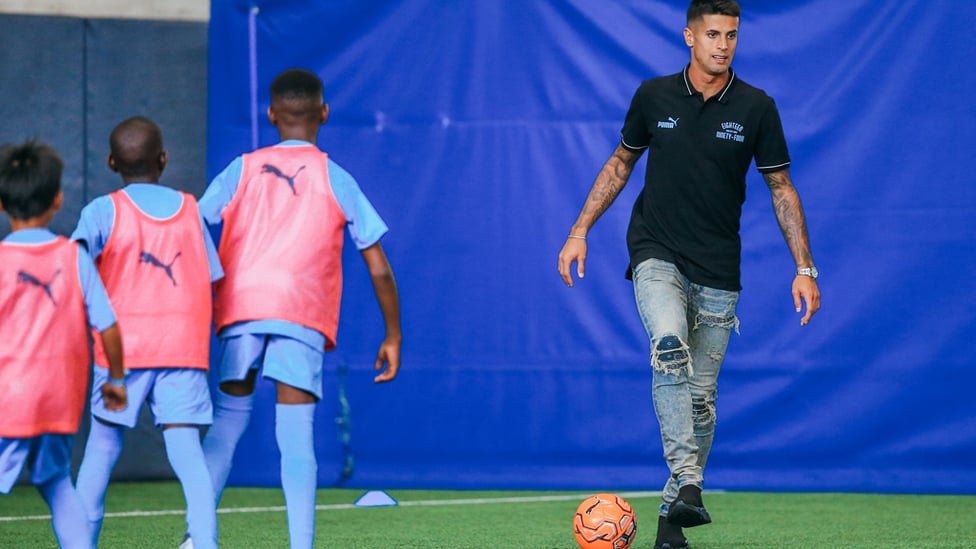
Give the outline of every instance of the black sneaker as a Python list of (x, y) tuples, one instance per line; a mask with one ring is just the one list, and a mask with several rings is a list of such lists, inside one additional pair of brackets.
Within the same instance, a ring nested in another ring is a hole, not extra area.
[(681, 527), (670, 523), (665, 517), (659, 515), (657, 534), (654, 549), (680, 549), (688, 547), (688, 541), (683, 535)]
[(667, 516), (667, 521), (672, 524), (682, 527), (688, 528), (710, 523), (711, 519), (702, 502), (701, 495), (701, 488), (694, 485), (686, 485), (680, 489), (676, 500), (670, 504)]

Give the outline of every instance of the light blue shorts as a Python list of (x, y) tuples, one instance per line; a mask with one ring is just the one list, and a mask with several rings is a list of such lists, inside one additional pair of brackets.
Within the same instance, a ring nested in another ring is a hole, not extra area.
[(156, 368), (131, 370), (126, 379), (128, 406), (120, 411), (106, 410), (100, 389), (108, 379), (108, 368), (95, 367), (92, 387), (91, 410), (93, 415), (107, 422), (132, 428), (137, 424), (142, 403), (148, 401), (157, 426), (176, 424), (208, 425), (212, 423), (213, 413), (207, 372), (201, 369), (181, 368)]
[(8, 494), (18, 479), (27, 462), (32, 459), (31, 482), (35, 485), (39, 486), (58, 476), (70, 474), (73, 435), (57, 434), (46, 434), (30, 438), (0, 438), (0, 493)]
[(251, 370), (259, 370), (262, 376), (311, 393), (320, 400), (322, 396), (322, 367), (324, 352), (291, 337), (272, 334), (243, 334), (219, 338), (219, 368), (220, 382), (244, 380)]

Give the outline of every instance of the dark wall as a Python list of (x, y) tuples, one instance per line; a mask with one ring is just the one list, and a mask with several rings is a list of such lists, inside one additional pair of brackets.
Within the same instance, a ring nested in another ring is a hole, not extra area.
[[(146, 115), (161, 126), (170, 160), (161, 182), (199, 196), (206, 185), (207, 23), (96, 19), (36, 16), (0, 15), (0, 36), (4, 37), (0, 53), (0, 143), (19, 142), (32, 137), (55, 146), (64, 160), (64, 207), (51, 223), (53, 231), (67, 236), (75, 228), (81, 208), (93, 198), (119, 188), (120, 179), (106, 168), (109, 132), (118, 122), (133, 115)], [(127, 433), (124, 452), (115, 471), (116, 478), (143, 478), (166, 477), (172, 474), (165, 457), (161, 436), (152, 424), (151, 414), (144, 407), (139, 426)], [(75, 442), (76, 466), (81, 455), (87, 432), (87, 417)], [(0, 239), (11, 230), (5, 216), (0, 216)]]
[[(74, 228), (81, 208), (92, 198), (118, 188), (120, 180), (105, 167), (109, 132), (118, 122), (132, 115), (147, 115), (161, 126), (170, 161), (162, 183), (199, 195), (206, 186), (207, 23), (96, 19), (36, 16), (0, 15), (0, 33), (4, 38), (0, 54), (0, 121), (0, 143), (18, 142), (32, 137), (54, 145), (65, 161), (64, 188), (66, 205), (52, 223), (53, 231), (68, 235)], [(0, 237), (10, 232), (6, 219), (0, 225)]]
[[(65, 163), (63, 182), (65, 200), (63, 209), (53, 222), (53, 230), (65, 234), (70, 232), (86, 199), (85, 152), (86, 147), (85, 68), (85, 21), (81, 19), (2, 15), (0, 19), (0, 34), (5, 38), (0, 52), (0, 121), (0, 143), (20, 142), (31, 137), (44, 141), (58, 150)], [(11, 231), (6, 216), (0, 216), (0, 237)]]

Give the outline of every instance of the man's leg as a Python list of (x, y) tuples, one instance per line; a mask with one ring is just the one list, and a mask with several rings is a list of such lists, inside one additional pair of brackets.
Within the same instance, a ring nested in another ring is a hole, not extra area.
[(716, 420), (717, 380), (732, 330), (738, 328), (738, 320), (735, 314), (739, 293), (693, 285), (692, 296), (693, 309), (689, 321), (692, 327), (689, 335), (691, 354), (694, 371), (689, 380), (691, 391), (695, 438), (698, 448), (697, 463), (700, 468), (704, 469), (712, 446)]
[(93, 546), (97, 544), (104, 514), (104, 499), (113, 469), (121, 454), (123, 447), (124, 429), (134, 427), (137, 423), (141, 407), (155, 381), (155, 373), (150, 370), (141, 369), (130, 372), (126, 378), (128, 405), (122, 410), (114, 411), (106, 409), (100, 388), (108, 381), (108, 368), (94, 367), (93, 371), (91, 401), (91, 423), (89, 435), (76, 481), (76, 489), (85, 507)]
[(667, 520), (677, 525), (688, 527), (706, 524), (711, 521), (702, 501), (703, 474), (713, 441), (716, 415), (715, 404), (717, 397), (717, 380), (732, 329), (736, 327), (735, 310), (739, 293), (690, 284), (690, 302), (688, 322), (690, 326), (689, 345), (693, 370), (688, 379), (696, 454), (697, 482), (682, 482), (680, 475), (669, 487), (674, 497), (668, 511)]
[(214, 491), (215, 502), (219, 503), (232, 463), (237, 444), (248, 426), (253, 408), (254, 377), (251, 376), (249, 385), (244, 382), (230, 382), (221, 384), (215, 397), (213, 423), (204, 438), (202, 448)]
[(208, 549), (217, 547), (217, 524), (215, 494), (212, 488), (213, 484), (205, 462), (199, 436), (199, 427), (187, 425), (164, 425), (163, 436), (168, 459), (182, 487), (186, 503), (186, 517), (188, 525), (188, 532), (192, 537), (195, 549)]
[[(253, 370), (245, 381), (224, 383), (220, 385), (215, 399), (213, 421), (201, 445), (202, 457), (209, 475), (215, 508), (219, 504), (233, 460), (237, 445), (248, 425), (253, 407), (253, 398), (254, 382), (257, 371)], [(190, 524), (190, 513), (188, 508), (187, 519), (187, 529), (180, 549), (196, 549), (192, 536), (194, 527)]]
[(660, 514), (666, 515), (681, 486), (686, 484), (701, 485), (701, 470), (698, 464), (698, 449), (694, 433), (691, 391), (688, 379), (694, 367), (688, 344), (688, 298), (689, 284), (672, 263), (652, 259), (643, 262), (634, 269), (634, 288), (638, 309), (651, 343), (650, 360), (653, 371), (652, 392), (655, 410), (660, 427), (664, 453), (671, 475), (665, 486)]
[(213, 424), (213, 408), (207, 373), (203, 370), (192, 368), (158, 368), (156, 372), (149, 403), (157, 425), (161, 425), (167, 458), (182, 488), (186, 504), (187, 532), (192, 536), (194, 549), (217, 549), (217, 523), (215, 491), (202, 449), (200, 434), (201, 426)]
[(32, 452), (33, 458), (31, 479), (50, 508), (52, 517), (52, 527), (61, 549), (86, 549), (96, 547), (89, 536), (85, 509), (71, 481), (70, 472), (72, 437), (68, 435), (43, 435), (35, 440)]
[(97, 547), (88, 535), (88, 528), (84, 508), (78, 495), (71, 483), (70, 476), (66, 467), (64, 472), (36, 486), (38, 490), (50, 508), (52, 517), (52, 526), (59, 545), (62, 549), (89, 548)]
[(317, 483), (317, 463), (314, 448), (313, 428), (316, 397), (311, 394), (278, 381), (278, 399), (275, 428), (276, 438), (281, 456), (280, 473), (286, 505), (291, 549), (309, 549), (313, 546), (315, 519), (315, 503)]
[(314, 447), (313, 426), (315, 406), (322, 394), (322, 371), (323, 351), (299, 340), (284, 336), (272, 336), (266, 352), (264, 364), (264, 376), (275, 380), (277, 388), (277, 401), (275, 423), (275, 434), (281, 456), (280, 471), (288, 518), (290, 547), (294, 549), (311, 549), (314, 541), (315, 511), (315, 502), (317, 483), (317, 465)]
[(104, 500), (112, 471), (122, 452), (124, 432), (124, 426), (106, 423), (92, 415), (90, 431), (76, 481), (77, 491), (86, 513), (88, 524), (88, 531), (92, 546), (97, 546), (104, 515)]
[(219, 339), (218, 369), (221, 382), (214, 399), (213, 422), (203, 440), (202, 448), (214, 488), (215, 502), (219, 504), (238, 442), (248, 426), (253, 408), (254, 391), (258, 368), (263, 359), (268, 337), (258, 334), (247, 334)]
[[(253, 408), (254, 390), (259, 365), (263, 358), (267, 337), (260, 335), (247, 334), (219, 339), (218, 369), (221, 381), (214, 399), (213, 412), (213, 421), (202, 442), (202, 451), (212, 484), (215, 505), (219, 505), (236, 449), (237, 444), (248, 426)], [(188, 524), (181, 549), (190, 549), (194, 547)]]

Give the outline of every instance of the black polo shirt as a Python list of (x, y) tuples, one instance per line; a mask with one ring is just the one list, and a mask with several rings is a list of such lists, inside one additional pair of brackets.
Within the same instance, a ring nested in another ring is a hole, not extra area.
[(644, 81), (634, 95), (621, 133), (623, 146), (633, 151), (648, 150), (645, 184), (634, 205), (627, 235), (631, 269), (650, 257), (672, 262), (692, 282), (719, 289), (741, 291), (740, 278), (741, 241), (739, 234), (742, 205), (745, 199), (745, 177), (754, 157), (759, 171), (765, 173), (788, 168), (790, 160), (779, 114), (774, 102), (765, 92), (742, 81), (730, 70), (729, 82), (723, 90), (705, 102), (701, 93), (694, 89), (687, 75), (688, 66), (681, 73)]

